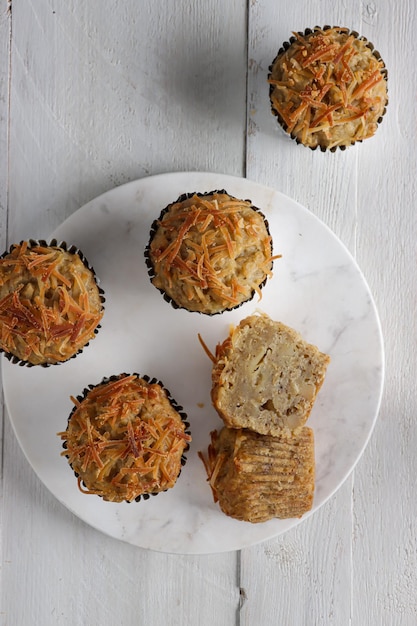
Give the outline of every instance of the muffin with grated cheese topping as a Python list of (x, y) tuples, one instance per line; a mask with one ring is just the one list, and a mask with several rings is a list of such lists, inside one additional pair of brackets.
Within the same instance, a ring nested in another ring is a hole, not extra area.
[(61, 363), (77, 355), (94, 337), (98, 331), (103, 314), (104, 293), (98, 286), (95, 273), (81, 252), (74, 247), (68, 249), (64, 242), (58, 245), (55, 239), (51, 242), (29, 240), (14, 245), (0, 259), (0, 348), (12, 362), (28, 365), (48, 365)]
[(144, 499), (174, 487), (186, 459), (184, 454), (191, 440), (185, 415), (161, 383), (146, 376), (141, 377), (137, 374), (121, 374), (106, 378), (99, 384), (85, 389), (82, 395), (72, 399), (75, 405), (69, 417), (66, 431), (58, 433), (63, 441), (64, 450), (61, 454), (66, 457), (78, 480), (78, 486), (81, 492), (101, 496), (105, 501), (118, 502)]
[(270, 66), (268, 79), (272, 113), (276, 116), (281, 127), (296, 141), (312, 149), (319, 147), (322, 151), (342, 149), (373, 136), (384, 115), (388, 101), (387, 71), (380, 55), (366, 38), (346, 28), (326, 26), (322, 28), (307, 29), (304, 33), (294, 33), (289, 42), (285, 43)]
[(150, 276), (153, 284), (175, 308), (180, 308), (209, 315), (217, 314), (237, 307), (249, 300), (256, 294), (261, 298), (261, 289), (272, 274), (273, 260), (278, 257), (272, 257), (272, 242), (267, 221), (261, 211), (252, 205), (251, 201), (238, 199), (221, 190), (204, 193), (191, 193), (180, 196), (177, 201), (167, 206), (151, 227), (150, 239), (145, 254)]

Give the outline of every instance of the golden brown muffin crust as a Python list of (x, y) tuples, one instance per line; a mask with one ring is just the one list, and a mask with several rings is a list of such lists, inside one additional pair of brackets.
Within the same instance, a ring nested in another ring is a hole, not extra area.
[(239, 520), (255, 523), (264, 522), (272, 518), (289, 518), (300, 517), (311, 509), (313, 501), (315, 473), (314, 440), (313, 431), (305, 426), (297, 435), (290, 438), (265, 436), (248, 430), (223, 428), (220, 432), (212, 431), (207, 458), (200, 454), (204, 462), (215, 502), (219, 502), (220, 507), (225, 514)]
[(345, 147), (374, 135), (387, 103), (387, 75), (384, 64), (369, 42), (344, 28), (335, 27), (326, 29), (317, 28), (304, 34), (294, 33), (291, 45), (279, 53), (270, 68), (269, 81), (272, 110), (278, 117), (284, 129), (301, 143), (312, 148), (319, 146), (325, 149), (333, 149), (338, 146)]
[(5, 352), (33, 365), (56, 363), (65, 361), (82, 349), (94, 336), (103, 314), (102, 299), (93, 273), (85, 264), (79, 255), (56, 246), (40, 245), (30, 246), (27, 241), (12, 247), (11, 251), (0, 259), (0, 346)]
[(213, 314), (235, 307), (252, 297), (255, 291), (261, 297), (260, 287), (272, 273), (272, 243), (264, 215), (252, 206), (250, 201), (237, 199), (222, 191), (206, 194), (194, 194), (182, 197), (175, 203), (169, 205), (155, 225), (148, 249), (148, 256), (153, 272), (152, 283), (178, 306), (191, 311)]
[(67, 430), (58, 434), (64, 442), (63, 456), (67, 456), (69, 463), (78, 477), (79, 489), (85, 493), (102, 496), (104, 500), (116, 502), (131, 501), (143, 494), (158, 493), (174, 486), (181, 470), (183, 451), (187, 449), (191, 438), (186, 431), (187, 425), (171, 402), (166, 391), (159, 383), (150, 381), (133, 374), (116, 377), (89, 390), (84, 398), (74, 399), (75, 408), (69, 418)]

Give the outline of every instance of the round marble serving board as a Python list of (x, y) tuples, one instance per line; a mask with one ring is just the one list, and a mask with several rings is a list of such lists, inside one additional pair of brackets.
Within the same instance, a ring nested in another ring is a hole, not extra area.
[[(211, 363), (198, 341), (198, 332), (211, 350), (228, 335), (229, 327), (258, 310), (298, 330), (304, 338), (332, 357), (330, 367), (308, 423), (315, 431), (316, 488), (313, 508), (308, 517), (340, 487), (355, 465), (366, 446), (378, 414), (384, 378), (383, 342), (377, 311), (366, 281), (352, 256), (332, 232), (308, 210), (277, 191), (243, 179), (219, 174), (193, 172), (164, 174), (135, 181), (116, 188), (89, 202), (61, 225), (51, 236), (79, 247), (96, 271), (106, 298), (104, 319), (99, 334), (77, 358), (55, 367), (19, 367), (2, 358), (2, 370), (6, 404), (18, 441), (35, 472), (54, 496), (82, 520), (114, 538), (157, 551), (187, 554), (201, 554), (241, 549), (285, 532), (302, 520), (273, 520), (260, 524), (240, 522), (224, 515), (213, 500), (198, 450), (206, 451), (212, 430), (223, 426), (210, 401)], [(69, 397), (77, 395), (89, 384), (99, 383), (103, 377), (123, 372), (145, 374), (160, 379), (187, 413), (193, 439), (184, 468), (174, 488), (145, 501), (117, 504), (102, 501), (99, 497), (82, 494), (65, 458), (61, 456), (61, 441), (55, 433), (64, 430), (72, 405)], [(233, 196), (250, 199), (268, 218), (275, 254), (283, 254), (274, 264), (274, 274), (264, 287), (262, 301), (254, 300), (233, 311), (211, 317), (172, 308), (150, 282), (143, 254), (152, 222), (166, 205), (186, 192), (226, 189)]]

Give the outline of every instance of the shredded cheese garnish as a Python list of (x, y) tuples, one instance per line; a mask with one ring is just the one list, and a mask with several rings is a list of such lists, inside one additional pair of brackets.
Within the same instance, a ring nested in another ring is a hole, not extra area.
[(218, 439), (218, 432), (215, 430), (210, 432), (210, 437), (211, 441), (205, 455), (202, 451), (198, 451), (198, 455), (204, 466), (207, 476), (207, 482), (209, 483), (212, 493), (214, 503), (218, 502), (218, 497), (216, 487), (215, 487), (217, 478), (226, 460), (226, 453), (217, 453), (216, 446)]
[(272, 262), (279, 256), (272, 256), (272, 240), (261, 212), (254, 208), (249, 200), (239, 200), (223, 192), (213, 192), (208, 194), (197, 194), (177, 200), (164, 211), (153, 232), (148, 250), (148, 255), (153, 275), (152, 282), (159, 289), (164, 292), (179, 306), (192, 310), (211, 314), (236, 306), (252, 297), (255, 292), (261, 297), (260, 287), (272, 273)]
[(204, 351), (209, 358), (213, 363), (216, 363), (217, 360), (215, 355), (211, 352), (200, 334), (199, 332), (198, 334), (198, 338), (201, 345)]
[(27, 242), (14, 246), (9, 253), (0, 259), (0, 346), (4, 351), (32, 364), (61, 362), (66, 360), (78, 352), (93, 337), (103, 315), (103, 309), (99, 290), (92, 271), (88, 269), (79, 256), (58, 247), (48, 247), (37, 245), (30, 247)]
[(281, 120), (287, 132), (304, 144), (313, 147), (331, 148), (350, 145), (373, 135), (382, 116), (387, 102), (387, 92), (386, 71), (383, 61), (374, 53), (366, 40), (354, 36), (346, 29), (337, 27), (323, 30), (318, 28), (307, 34), (294, 33), (295, 39), (287, 49), (278, 55), (272, 65), (269, 77), (271, 104), (273, 110)]
[(67, 457), (70, 465), (79, 476), (79, 489), (85, 493), (96, 494), (110, 501), (131, 501), (143, 494), (162, 491), (172, 487), (177, 480), (181, 467), (181, 458), (192, 437), (186, 432), (186, 425), (180, 414), (175, 410), (163, 388), (157, 383), (151, 383), (135, 375), (122, 375), (111, 382), (102, 383), (89, 391), (83, 399), (73, 399), (75, 406), (69, 420), (67, 430), (58, 434), (64, 442), (63, 456)]

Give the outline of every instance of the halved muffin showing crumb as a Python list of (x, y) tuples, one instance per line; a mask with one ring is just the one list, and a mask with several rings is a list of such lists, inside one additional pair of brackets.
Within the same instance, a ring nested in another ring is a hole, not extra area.
[(262, 434), (273, 435), (281, 435), (283, 431), (291, 433), (303, 427), (309, 416), (325, 377), (330, 358), (316, 347), (304, 340), (298, 332), (278, 321), (273, 321), (266, 313), (247, 317), (231, 330), (229, 336), (221, 343), (217, 345), (212, 372), (212, 383), (211, 396), (214, 407), (226, 425), (231, 428), (247, 428)]

